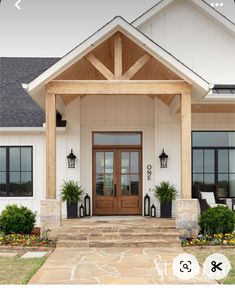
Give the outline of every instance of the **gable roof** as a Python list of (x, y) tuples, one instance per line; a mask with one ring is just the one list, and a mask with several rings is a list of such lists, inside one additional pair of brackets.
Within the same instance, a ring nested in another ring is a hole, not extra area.
[[(166, 66), (188, 82), (192, 84), (193, 89), (201, 91), (201, 93), (206, 93), (209, 89), (209, 83), (193, 71), (187, 66), (159, 45), (121, 17), (117, 16), (75, 48), (52, 66), (28, 84), (26, 89), (27, 91), (39, 105), (40, 107), (44, 108), (45, 100), (45, 84), (53, 79), (92, 50), (115, 33), (119, 31), (143, 48), (151, 55), (156, 58)], [(60, 111), (58, 106), (58, 110), (63, 113), (64, 112)]]
[(0, 59), (1, 74), (0, 81), (0, 127), (42, 127), (45, 120), (44, 112), (33, 100), (26, 92), (21, 85), (22, 82), (29, 82), (44, 71), (58, 60), (60, 58), (9, 58), (5, 57)]
[[(210, 16), (218, 22), (231, 31), (235, 33), (235, 23), (226, 17), (213, 7), (203, 0), (183, 0), (186, 2), (191, 5), (204, 11)], [(164, 8), (171, 4), (172, 3), (177, 0), (161, 0), (161, 1), (149, 9), (141, 15), (134, 20), (131, 24), (137, 28), (148, 21), (148, 20), (159, 12)]]

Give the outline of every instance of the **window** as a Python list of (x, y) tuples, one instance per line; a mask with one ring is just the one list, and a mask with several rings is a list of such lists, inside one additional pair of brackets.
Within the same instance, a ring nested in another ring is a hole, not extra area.
[(235, 147), (235, 132), (231, 131), (202, 131), (198, 132), (193, 132), (192, 135), (192, 141), (193, 147)]
[(213, 131), (215, 132), (202, 131), (204, 132), (192, 132), (192, 141), (193, 145), (192, 152), (192, 170), (193, 186), (200, 184), (216, 184), (218, 187), (218, 191), (219, 197), (235, 197), (235, 132), (225, 131), (219, 132)]
[(0, 147), (0, 197), (28, 197), (33, 196), (33, 170), (32, 166), (33, 162), (32, 155), (32, 147), (27, 146), (21, 147)]
[(129, 145), (134, 146), (132, 145), (140, 146), (142, 141), (142, 134), (139, 132), (97, 132), (93, 133), (93, 145), (122, 145), (127, 146)]

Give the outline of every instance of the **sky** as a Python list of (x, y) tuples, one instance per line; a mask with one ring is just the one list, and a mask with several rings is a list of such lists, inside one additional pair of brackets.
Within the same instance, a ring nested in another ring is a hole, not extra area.
[[(0, 57), (61, 57), (109, 21), (115, 16), (120, 15), (130, 22), (155, 4), (160, 0), (20, 0), (1, 0), (0, 9), (0, 25), (1, 29), (0, 36)], [(219, 10), (235, 21), (235, 4), (233, 11), (230, 4), (234, 0), (214, 1), (207, 0), (208, 3), (214, 2), (223, 3), (223, 7), (218, 7)], [(19, 2), (20, 10), (16, 8), (15, 3)]]

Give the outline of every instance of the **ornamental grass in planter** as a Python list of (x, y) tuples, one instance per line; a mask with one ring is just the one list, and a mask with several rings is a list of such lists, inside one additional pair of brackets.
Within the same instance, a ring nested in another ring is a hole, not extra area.
[(78, 201), (79, 203), (82, 199), (83, 193), (84, 191), (78, 181), (70, 180), (68, 181), (64, 181), (62, 185), (61, 190), (60, 197), (63, 202), (67, 202), (67, 218), (69, 219), (78, 218)]
[(166, 181), (162, 181), (159, 185), (157, 185), (153, 188), (154, 194), (155, 197), (159, 200), (160, 204), (160, 214), (161, 218), (171, 218), (172, 216), (172, 201), (176, 199), (176, 195), (177, 191), (176, 192), (175, 186)]

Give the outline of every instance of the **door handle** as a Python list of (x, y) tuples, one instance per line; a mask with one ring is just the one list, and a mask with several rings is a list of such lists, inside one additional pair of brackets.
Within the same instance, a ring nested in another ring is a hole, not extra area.
[(114, 184), (114, 197), (116, 197), (116, 184)]

